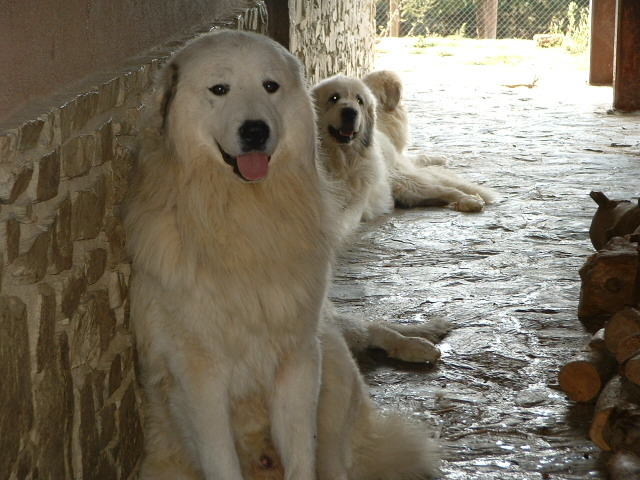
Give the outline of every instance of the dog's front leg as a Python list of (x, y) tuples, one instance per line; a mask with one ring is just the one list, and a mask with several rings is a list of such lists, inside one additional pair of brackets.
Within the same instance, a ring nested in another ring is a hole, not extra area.
[(321, 352), (318, 339), (297, 346), (296, 350), (288, 353), (281, 361), (278, 369), (272, 407), (272, 433), (274, 442), (280, 454), (285, 473), (285, 480), (314, 480), (316, 476), (315, 458), (316, 454), (317, 409), (320, 387), (321, 363)]
[(210, 359), (200, 358), (190, 352), (186, 355), (180, 355), (177, 350), (173, 355), (171, 368), (177, 381), (177, 388), (169, 402), (174, 416), (180, 425), (189, 445), (195, 449), (195, 453), (205, 478), (209, 480), (243, 480), (234, 441), (228, 392), (228, 374), (220, 371), (212, 371)]

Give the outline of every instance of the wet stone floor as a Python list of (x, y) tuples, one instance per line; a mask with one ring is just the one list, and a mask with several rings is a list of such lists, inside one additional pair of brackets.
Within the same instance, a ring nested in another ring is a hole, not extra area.
[(341, 310), (370, 318), (387, 318), (402, 322), (420, 322), (434, 316), (446, 316), (455, 326), (442, 343), (442, 360), (434, 367), (395, 363), (374, 352), (360, 359), (375, 402), (383, 409), (400, 408), (428, 424), (442, 445), (444, 478), (472, 480), (606, 479), (605, 456), (588, 439), (588, 428), (594, 405), (573, 404), (558, 387), (557, 371), (589, 338), (576, 316), (580, 284), (578, 270), (593, 251), (587, 233), (596, 205), (588, 196), (589, 190), (602, 190), (611, 198), (637, 198), (640, 194), (640, 116), (610, 114), (612, 89), (585, 86), (586, 73), (543, 77), (537, 88), (507, 88), (484, 68), (464, 67), (450, 75), (427, 73), (422, 68), (383, 62), (379, 67), (398, 70), (405, 83), (405, 102), (410, 112), (414, 148), (449, 156), (449, 167), (461, 175), (499, 190), (503, 199), (478, 214), (465, 214), (447, 209), (400, 210), (365, 227), (351, 249), (341, 257), (332, 293)]

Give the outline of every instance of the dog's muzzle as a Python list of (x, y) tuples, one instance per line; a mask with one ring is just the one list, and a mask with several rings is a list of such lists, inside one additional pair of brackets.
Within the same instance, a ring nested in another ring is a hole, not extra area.
[(357, 110), (351, 107), (346, 107), (341, 110), (340, 115), (341, 125), (338, 129), (329, 125), (328, 130), (331, 136), (335, 138), (338, 143), (346, 144), (351, 142), (358, 133), (355, 126), (358, 116)]
[(233, 167), (234, 173), (247, 182), (256, 182), (261, 180), (267, 175), (270, 156), (264, 153), (265, 147), (270, 135), (270, 128), (264, 121), (258, 120), (247, 120), (238, 128), (238, 133), (244, 153), (235, 157), (227, 152), (218, 144), (218, 146), (225, 162)]

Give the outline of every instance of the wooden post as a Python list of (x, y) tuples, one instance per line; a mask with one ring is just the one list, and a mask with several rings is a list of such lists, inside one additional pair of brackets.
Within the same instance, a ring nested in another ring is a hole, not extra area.
[(389, 37), (400, 37), (400, 17), (399, 0), (389, 0)]
[(617, 9), (616, 13), (617, 19), (615, 48), (614, 87), (614, 108), (623, 111), (631, 111), (640, 110), (640, 2), (636, 0), (617, 0)]
[(477, 5), (476, 9), (477, 37), (479, 39), (496, 39), (497, 29), (497, 22), (498, 0), (480, 0)]
[(613, 84), (613, 65), (615, 36), (616, 0), (591, 0), (591, 24), (590, 47), (590, 62), (589, 81), (591, 85), (596, 85), (600, 86)]

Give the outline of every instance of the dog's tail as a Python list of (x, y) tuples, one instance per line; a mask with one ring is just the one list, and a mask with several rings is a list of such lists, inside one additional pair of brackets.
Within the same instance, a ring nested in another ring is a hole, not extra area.
[(399, 414), (382, 415), (372, 410), (369, 419), (368, 431), (357, 439), (354, 451), (353, 465), (350, 477), (355, 479), (414, 480), (429, 478), (436, 478), (440, 475), (438, 449), (435, 442), (429, 435), (424, 425), (410, 421)]

